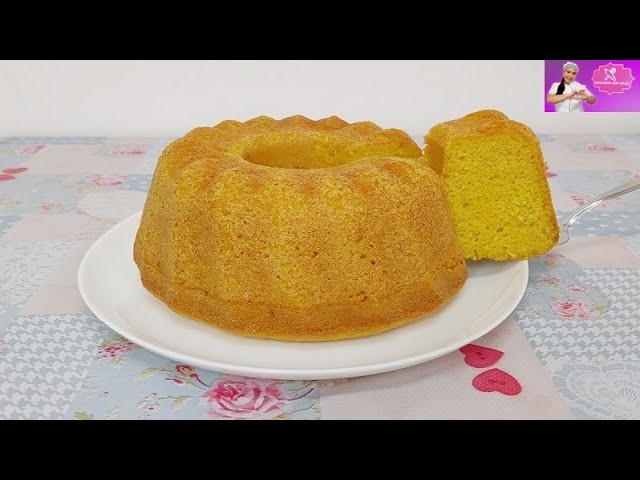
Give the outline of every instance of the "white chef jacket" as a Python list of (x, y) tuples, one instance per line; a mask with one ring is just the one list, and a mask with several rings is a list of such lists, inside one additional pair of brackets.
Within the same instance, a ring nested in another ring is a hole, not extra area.
[[(576, 97), (566, 99), (559, 103), (555, 104), (555, 112), (583, 112), (583, 99)], [(584, 89), (586, 94), (589, 96), (593, 95), (584, 85), (574, 80), (571, 84), (565, 86), (564, 94), (569, 94), (575, 91)], [(551, 87), (548, 93), (555, 95), (560, 82), (554, 82)]]

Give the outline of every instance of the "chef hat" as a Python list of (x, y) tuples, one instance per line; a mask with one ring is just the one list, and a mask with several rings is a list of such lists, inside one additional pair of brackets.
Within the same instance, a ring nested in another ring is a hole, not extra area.
[(567, 70), (569, 68), (573, 68), (578, 74), (579, 69), (578, 65), (576, 63), (570, 62), (566, 62), (563, 66), (563, 72)]

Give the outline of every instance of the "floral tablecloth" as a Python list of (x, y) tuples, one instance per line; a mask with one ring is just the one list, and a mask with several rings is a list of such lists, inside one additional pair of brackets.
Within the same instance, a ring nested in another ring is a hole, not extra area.
[[(76, 278), (79, 262), (91, 243), (119, 221), (142, 208), (157, 158), (169, 138), (0, 137), (0, 419), (315, 419), (510, 418), (611, 419), (640, 418), (640, 191), (606, 203), (581, 219), (572, 230), (572, 241), (530, 262), (530, 281), (524, 299), (514, 313), (494, 331), (468, 346), (439, 359), (410, 368), (374, 376), (334, 381), (275, 381), (234, 377), (178, 364), (143, 349), (114, 333), (95, 317), (80, 298)], [(595, 195), (640, 175), (640, 134), (596, 136), (540, 136), (548, 166), (548, 175), (559, 219)]]

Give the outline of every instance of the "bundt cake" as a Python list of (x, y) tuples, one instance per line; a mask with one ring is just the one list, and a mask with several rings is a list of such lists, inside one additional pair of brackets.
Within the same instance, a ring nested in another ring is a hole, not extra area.
[(423, 152), (402, 130), (384, 130), (369, 122), (349, 124), (336, 117), (314, 121), (298, 116), (277, 121), (264, 116), (244, 122), (225, 121), (213, 127), (197, 128), (167, 146), (159, 158), (135, 240), (134, 257), (144, 286), (176, 312), (205, 321), (231, 332), (249, 336), (294, 341), (332, 340), (370, 335), (403, 325), (442, 306), (460, 290), (467, 277), (466, 265), (454, 231), (439, 177), (419, 159)]
[(502, 113), (494, 110), (483, 110), (434, 126), (425, 137), (425, 161), (442, 178), (446, 196), (465, 258), (475, 260), (483, 259), (504, 260), (524, 259), (544, 253), (557, 244), (559, 231), (546, 176), (543, 157), (539, 141), (530, 128), (523, 124), (512, 120)]

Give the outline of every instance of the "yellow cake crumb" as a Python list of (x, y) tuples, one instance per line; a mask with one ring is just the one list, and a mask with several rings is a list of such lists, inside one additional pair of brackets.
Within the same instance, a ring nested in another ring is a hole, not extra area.
[(448, 202), (465, 258), (475, 260), (483, 259), (504, 260), (525, 259), (545, 253), (557, 244), (559, 232), (545, 171), (545, 166), (539, 140), (530, 128), (523, 124), (512, 120), (502, 113), (494, 110), (484, 110), (434, 126), (425, 137), (424, 161), (442, 178)]

